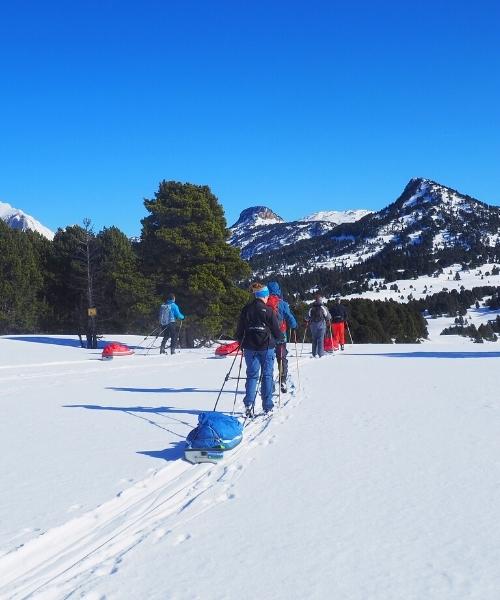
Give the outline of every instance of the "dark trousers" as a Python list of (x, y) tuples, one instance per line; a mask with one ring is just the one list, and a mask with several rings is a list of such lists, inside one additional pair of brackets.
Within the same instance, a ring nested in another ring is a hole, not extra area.
[(169, 338), (171, 339), (171, 344), (170, 346), (171, 350), (171, 354), (175, 353), (176, 344), (177, 340), (177, 328), (175, 322), (172, 322), (165, 326), (164, 335), (160, 347), (160, 353), (165, 353), (165, 349), (166, 343)]
[(288, 373), (288, 367), (287, 350), (286, 343), (277, 343), (275, 347), (276, 358), (280, 375), (280, 384), (286, 381)]

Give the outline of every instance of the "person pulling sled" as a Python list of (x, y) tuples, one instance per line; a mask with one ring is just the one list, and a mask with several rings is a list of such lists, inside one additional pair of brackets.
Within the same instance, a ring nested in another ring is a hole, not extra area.
[(242, 347), (246, 366), (246, 386), (244, 402), (247, 417), (253, 417), (258, 383), (261, 382), (261, 390), (262, 406), (264, 413), (269, 413), (274, 407), (272, 398), (273, 390), (273, 372), (276, 340), (280, 339), (282, 333), (274, 310), (267, 304), (269, 297), (269, 288), (261, 283), (254, 283), (249, 287), (254, 296), (253, 300), (244, 306), (240, 314), (236, 331), (236, 338)]

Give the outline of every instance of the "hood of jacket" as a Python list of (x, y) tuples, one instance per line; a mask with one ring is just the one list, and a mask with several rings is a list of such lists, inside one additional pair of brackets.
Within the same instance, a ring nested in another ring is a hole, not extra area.
[(272, 281), (267, 284), (270, 294), (272, 294), (281, 297), (282, 293), (279, 285), (278, 282)]

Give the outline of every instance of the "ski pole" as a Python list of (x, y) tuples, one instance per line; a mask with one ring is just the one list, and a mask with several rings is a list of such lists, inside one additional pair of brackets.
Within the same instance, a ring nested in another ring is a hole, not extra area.
[(142, 349), (142, 345), (148, 338), (153, 336), (157, 331), (160, 327), (159, 325), (158, 327), (154, 327), (156, 328), (150, 333), (139, 343), (137, 347)]
[[(278, 408), (280, 411), (281, 407), (281, 387), (282, 381), (281, 383), (282, 373), (282, 364), (283, 356), (280, 348), (280, 356), (277, 362), (278, 362)], [(285, 346), (285, 352), (286, 350), (286, 344)]]
[(304, 330), (304, 334), (301, 348), (301, 352), (300, 354), (302, 357), (303, 351), (303, 349), (305, 341), (306, 335), (308, 324), (307, 322)]
[(350, 339), (351, 339), (351, 344), (354, 345), (354, 343), (349, 326), (348, 322), (346, 320), (345, 323), (346, 324)]
[[(243, 358), (243, 351), (241, 351), (241, 355), (238, 373), (237, 381), (234, 400), (233, 405), (232, 413), (230, 414), (234, 414), (237, 397), (241, 375), (241, 371)], [(236, 355), (239, 354), (237, 350)]]
[(228, 372), (225, 377), (224, 381), (220, 390), (217, 397), (213, 410), (214, 411), (216, 410), (220, 397), (225, 386), (230, 377), (230, 375), (238, 355), (238, 351), (242, 348), (243, 341), (244, 341), (245, 336), (244, 334), (240, 343), (239, 341), (239, 344), (230, 368)]
[(298, 357), (297, 340), (296, 328), (294, 331), (294, 337), (296, 356), (297, 373), (298, 379), (298, 388), (300, 392), (301, 387), (300, 378), (300, 374)]
[(166, 326), (158, 333), (157, 334), (154, 339), (148, 347), (147, 347), (146, 351), (146, 355), (150, 355), (149, 354), (155, 343), (157, 339), (163, 335), (167, 328), (167, 326)]
[(177, 337), (177, 346), (179, 349), (180, 351), (180, 336), (183, 324), (183, 320), (181, 320), (181, 321)]

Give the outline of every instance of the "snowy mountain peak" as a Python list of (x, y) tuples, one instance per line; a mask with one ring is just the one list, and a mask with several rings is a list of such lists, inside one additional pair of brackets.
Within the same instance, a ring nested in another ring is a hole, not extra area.
[(7, 203), (0, 202), (0, 218), (9, 226), (13, 229), (25, 231), (29, 230), (37, 232), (51, 241), (54, 237), (54, 232), (53, 232), (31, 216), (25, 213), (21, 210), (13, 207)]
[(344, 223), (352, 223), (357, 221), (369, 214), (371, 214), (373, 211), (362, 209), (351, 209), (353, 210), (339, 211), (321, 211), (313, 213), (299, 220), (303, 222), (320, 221), (325, 221), (333, 223), (337, 225)]
[(414, 178), (408, 183), (399, 199), (395, 203), (399, 209), (405, 212), (422, 209), (428, 211), (432, 209), (441, 211), (452, 215), (458, 211), (466, 213), (471, 213), (478, 209), (483, 209), (488, 206), (482, 202), (448, 187), (428, 179), (420, 178)]
[(270, 225), (284, 222), (284, 220), (270, 209), (264, 206), (253, 206), (255, 207), (250, 207), (242, 211), (238, 220), (231, 228), (232, 229), (243, 226), (248, 227), (255, 227), (265, 225)]

